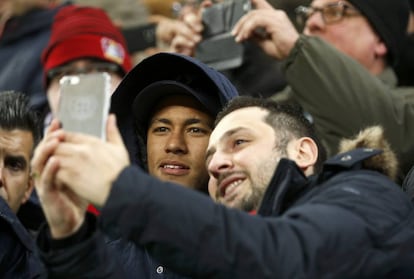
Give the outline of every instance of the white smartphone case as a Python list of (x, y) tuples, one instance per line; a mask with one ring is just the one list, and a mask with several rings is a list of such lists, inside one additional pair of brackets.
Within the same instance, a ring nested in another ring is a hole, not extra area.
[(74, 132), (90, 134), (105, 140), (106, 130), (105, 130), (110, 104), (110, 77), (108, 73), (94, 73), (92, 74), (69, 76), (63, 77), (60, 81), (61, 94), (60, 99), (58, 113), (58, 117), (64, 130)]

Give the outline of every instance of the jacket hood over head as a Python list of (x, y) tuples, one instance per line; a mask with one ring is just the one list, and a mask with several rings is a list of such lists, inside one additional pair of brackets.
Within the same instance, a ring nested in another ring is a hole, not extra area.
[(136, 163), (147, 170), (146, 149), (146, 136), (149, 120), (157, 103), (171, 94), (187, 94), (197, 99), (206, 110), (215, 118), (217, 114), (228, 101), (239, 94), (237, 90), (224, 75), (191, 57), (172, 53), (158, 53), (145, 59), (133, 68), (123, 79), (112, 96), (111, 105), (111, 112), (116, 114), (118, 126), (129, 153), (131, 162)]

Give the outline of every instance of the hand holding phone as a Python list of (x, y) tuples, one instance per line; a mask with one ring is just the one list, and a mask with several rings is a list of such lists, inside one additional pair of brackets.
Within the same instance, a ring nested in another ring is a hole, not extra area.
[(58, 112), (58, 118), (61, 123), (64, 130), (74, 132), (79, 132), (89, 134), (104, 139), (106, 135), (105, 128), (109, 110), (110, 96), (110, 77), (108, 73), (93, 73), (89, 74), (68, 76), (63, 77), (60, 81), (61, 93)]
[(242, 65), (244, 61), (244, 48), (243, 44), (235, 42), (233, 35), (231, 33), (232, 29), (242, 16), (247, 13), (252, 9), (250, 0), (228, 0), (213, 5), (207, 8), (205, 8), (202, 14), (202, 21), (204, 26), (203, 35), (203, 39), (197, 46), (195, 53), (195, 57), (204, 63), (218, 70), (226, 70), (236, 68)]

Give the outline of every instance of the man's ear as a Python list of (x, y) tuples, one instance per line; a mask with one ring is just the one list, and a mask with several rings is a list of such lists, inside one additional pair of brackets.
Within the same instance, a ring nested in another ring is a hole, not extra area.
[(24, 204), (29, 199), (32, 192), (34, 188), (34, 179), (32, 175), (30, 175), (28, 180), (27, 187), (24, 193), (24, 195), (22, 199), (21, 204)]
[(303, 137), (296, 140), (290, 142), (288, 146), (288, 153), (289, 157), (296, 162), (296, 163), (304, 173), (307, 176), (314, 174), (314, 166), (318, 158), (318, 148), (314, 140), (308, 137)]
[(380, 38), (378, 38), (378, 42), (376, 43), (374, 51), (375, 51), (375, 55), (378, 57), (385, 57), (388, 52), (387, 46), (385, 44)]

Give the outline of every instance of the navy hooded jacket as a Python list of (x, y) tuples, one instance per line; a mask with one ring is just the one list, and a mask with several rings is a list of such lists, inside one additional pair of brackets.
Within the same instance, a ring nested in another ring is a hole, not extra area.
[[(163, 96), (155, 98), (149, 96), (134, 108), (141, 110), (147, 109), (146, 113), (139, 111), (141, 118), (135, 119), (136, 112), (133, 111), (134, 100), (144, 88), (158, 82), (178, 80), (196, 93), (209, 99), (205, 101), (210, 105), (208, 110), (214, 117), (230, 99), (238, 95), (237, 90), (223, 75), (193, 58), (183, 55), (168, 53), (159, 53), (144, 60), (127, 74), (112, 96), (111, 112), (116, 114), (119, 129), (129, 152), (131, 161), (146, 169), (146, 128), (144, 127), (149, 120), (151, 109)], [(48, 233), (47, 226), (41, 229), (38, 240), (38, 245), (42, 251), (41, 255), (51, 277), (66, 278), (121, 278), (158, 279), (163, 278), (167, 279), (184, 278), (167, 269), (148, 254), (147, 246), (142, 246), (123, 238), (114, 230), (105, 234), (96, 229), (96, 225), (86, 224), (87, 228), (83, 227), (83, 232), (79, 232), (71, 239), (67, 239), (53, 248), (51, 242), (56, 244), (56, 241), (52, 241)], [(90, 238), (85, 242), (77, 243), (83, 234)], [(91, 215), (88, 222), (93, 223)], [(182, 76), (189, 77), (182, 80)], [(145, 115), (149, 119), (142, 119)]]

